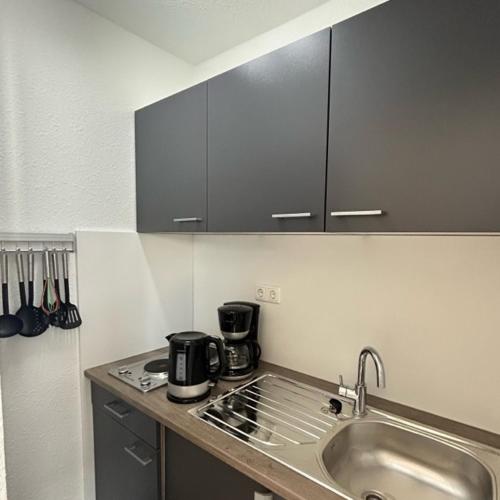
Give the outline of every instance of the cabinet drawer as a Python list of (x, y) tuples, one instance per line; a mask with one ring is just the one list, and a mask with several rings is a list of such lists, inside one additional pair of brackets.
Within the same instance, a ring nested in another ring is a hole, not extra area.
[(94, 407), (94, 439), (96, 490), (96, 500), (160, 500), (160, 465), (159, 451), (150, 446), (133, 433), (115, 421), (113, 417)]
[(131, 431), (155, 449), (159, 449), (159, 424), (155, 421), (108, 391), (93, 383), (92, 386), (92, 403), (95, 410), (99, 410)]

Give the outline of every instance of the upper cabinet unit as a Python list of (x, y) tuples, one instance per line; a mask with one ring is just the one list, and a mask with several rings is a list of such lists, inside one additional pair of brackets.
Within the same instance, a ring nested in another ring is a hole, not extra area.
[(252, 61), (136, 112), (137, 196), (138, 231), (147, 232), (322, 232), (427, 232), (432, 233), (500, 232), (500, 0), (391, 0), (343, 22)]
[(330, 116), (326, 227), (328, 231), (390, 232), (479, 232), (500, 231), (500, 4), (498, 0), (467, 1), (445, 0), (394, 0), (334, 26), (332, 33)]
[(207, 84), (203, 83), (138, 111), (135, 116), (136, 146), (137, 227), (139, 232), (190, 232), (205, 231), (207, 222), (206, 204), (207, 98)]
[(283, 231), (324, 231), (324, 213), (329, 83), (330, 29), (327, 29), (250, 62), (210, 80), (208, 86), (208, 231), (221, 231), (275, 232)]

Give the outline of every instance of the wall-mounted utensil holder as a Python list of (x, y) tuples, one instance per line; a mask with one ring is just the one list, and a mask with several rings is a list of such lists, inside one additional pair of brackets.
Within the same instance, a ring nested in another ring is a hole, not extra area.
[[(48, 328), (49, 324), (67, 330), (76, 329), (82, 322), (77, 306), (70, 302), (69, 270), (68, 259), (69, 254), (76, 252), (76, 242), (74, 233), (61, 234), (35, 233), (0, 233), (0, 256), (3, 262), (1, 276), (4, 284), (2, 289), (3, 303), (3, 313), (0, 317), (6, 327), (0, 333), (0, 337), (12, 336), (18, 333), (26, 337), (38, 336)], [(17, 314), (9, 316), (8, 293), (8, 272), (9, 254), (15, 254), (14, 260), (17, 266), (20, 297), (20, 307)], [(38, 258), (43, 274), (43, 285), (41, 295), (41, 302), (39, 308), (33, 305), (34, 292), (33, 287), (34, 273), (35, 254), (42, 254)], [(64, 285), (64, 302), (61, 294), (59, 279), (59, 260), (62, 264)], [(28, 264), (28, 299), (26, 301), (24, 267)], [(19, 324), (19, 329), (12, 326), (15, 319)], [(9, 317), (11, 322), (7, 324)]]
[(61, 234), (53, 233), (0, 233), (0, 250), (4, 250), (11, 253), (19, 251), (31, 251), (38, 253), (48, 250), (61, 252), (64, 251), (72, 253), (76, 251), (76, 241), (74, 233), (65, 233)]

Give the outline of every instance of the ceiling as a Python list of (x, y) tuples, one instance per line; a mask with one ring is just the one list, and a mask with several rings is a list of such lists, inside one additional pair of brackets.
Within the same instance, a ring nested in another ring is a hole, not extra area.
[(326, 2), (328, 0), (76, 0), (76, 1), (137, 35), (190, 63), (197, 64), (243, 42), (284, 23)]

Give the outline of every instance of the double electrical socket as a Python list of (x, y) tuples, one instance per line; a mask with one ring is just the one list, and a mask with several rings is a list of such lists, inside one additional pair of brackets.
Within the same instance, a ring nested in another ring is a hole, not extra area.
[(279, 304), (281, 297), (281, 291), (280, 287), (276, 286), (266, 285), (257, 285), (255, 292), (255, 297), (257, 301), (273, 303)]

